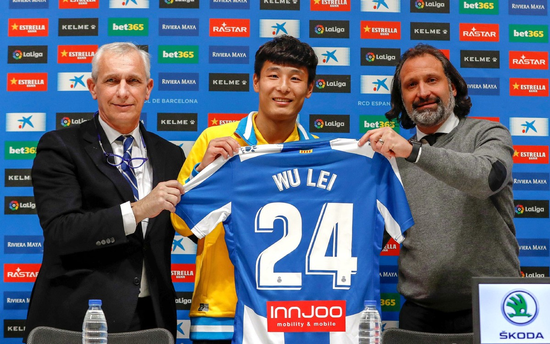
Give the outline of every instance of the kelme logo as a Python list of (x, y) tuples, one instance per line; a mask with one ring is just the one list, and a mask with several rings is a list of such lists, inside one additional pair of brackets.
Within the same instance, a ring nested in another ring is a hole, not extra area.
[(509, 25), (509, 42), (518, 42), (541, 43), (548, 43), (548, 25)]
[(108, 27), (109, 27), (108, 34), (110, 36), (148, 36), (148, 18), (109, 18), (109, 22)]
[(539, 305), (535, 297), (527, 291), (523, 290), (513, 290), (504, 299), (502, 303), (502, 312), (507, 321), (514, 325), (526, 325), (533, 322), (537, 318), (539, 311)]

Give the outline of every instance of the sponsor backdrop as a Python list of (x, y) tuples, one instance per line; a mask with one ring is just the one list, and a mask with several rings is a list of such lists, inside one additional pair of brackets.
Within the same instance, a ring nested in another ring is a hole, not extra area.
[[(99, 45), (115, 41), (132, 41), (150, 52), (155, 85), (151, 98), (144, 107), (143, 119), (147, 128), (172, 141), (187, 151), (203, 128), (239, 119), (257, 107), (257, 95), (251, 86), (255, 51), (263, 43), (277, 35), (289, 34), (308, 42), (318, 54), (319, 64), (313, 95), (306, 103), (300, 116), (300, 122), (321, 138), (338, 137), (358, 138), (369, 129), (389, 125), (406, 137), (411, 134), (387, 121), (383, 115), (389, 108), (389, 91), (395, 64), (404, 50), (420, 42), (429, 43), (443, 50), (467, 81), (474, 104), (471, 115), (501, 122), (511, 130), (515, 147), (514, 166), (516, 221), (522, 267), (525, 277), (549, 276), (548, 109), (549, 105), (548, 40), (548, 0), (542, 0), (400, 0), (6, 0), (0, 5), (1, 49), (0, 75), (4, 85), (0, 90), (2, 113), (0, 117), (3, 185), (0, 189), (5, 208), (0, 217), (1, 267), (3, 278), (0, 288), (2, 299), (0, 343), (19, 343), (23, 331), (30, 292), (40, 266), (43, 241), (32, 192), (30, 172), (38, 140), (44, 132), (68, 127), (90, 119), (97, 107), (85, 86), (91, 70), (90, 61)], [(193, 286), (195, 245), (177, 235), (173, 245), (173, 278), (178, 294), (178, 343), (188, 343), (189, 324), (188, 313)], [(396, 290), (398, 245), (392, 241), (384, 250), (381, 258), (382, 304), (384, 327), (395, 327), (402, 300)]]

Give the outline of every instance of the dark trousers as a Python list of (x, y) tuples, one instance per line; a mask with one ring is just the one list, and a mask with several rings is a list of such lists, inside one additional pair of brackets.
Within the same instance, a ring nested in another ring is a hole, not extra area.
[(399, 317), (399, 328), (420, 332), (441, 333), (469, 333), (473, 332), (472, 309), (454, 312), (444, 312), (426, 308), (418, 305), (410, 301), (406, 301), (401, 310)]
[(151, 297), (146, 297), (142, 298), (138, 298), (138, 302), (137, 304), (136, 311), (132, 320), (129, 331), (135, 331), (147, 329), (156, 328), (157, 327), (154, 315), (154, 312)]

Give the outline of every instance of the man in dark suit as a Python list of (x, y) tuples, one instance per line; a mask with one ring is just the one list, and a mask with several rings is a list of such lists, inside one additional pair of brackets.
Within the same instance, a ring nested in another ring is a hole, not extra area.
[[(32, 293), (26, 325), (25, 342), (29, 331), (38, 326), (49, 326), (71, 330), (80, 331), (89, 299), (102, 299), (109, 332), (124, 332), (156, 327), (167, 328), (175, 337), (177, 323), (174, 288), (171, 279), (171, 250), (174, 234), (169, 215), (176, 207), (184, 188), (175, 180), (185, 159), (181, 149), (158, 136), (148, 132), (140, 122), (140, 114), (145, 100), (149, 99), (153, 84), (150, 74), (149, 54), (130, 43), (112, 43), (100, 47), (92, 62), (92, 78), (88, 79), (88, 87), (94, 99), (98, 101), (98, 111), (92, 120), (64, 129), (47, 132), (40, 140), (32, 170), (32, 177), (37, 210), (44, 235), (44, 252), (42, 265)], [(128, 140), (128, 147), (118, 138), (132, 134), (133, 139)]]

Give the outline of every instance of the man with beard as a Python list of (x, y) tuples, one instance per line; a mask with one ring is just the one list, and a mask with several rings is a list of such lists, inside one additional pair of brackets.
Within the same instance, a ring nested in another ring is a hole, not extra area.
[(390, 128), (373, 129), (361, 138), (359, 145), (370, 143), (374, 150), (390, 158), (396, 158), (415, 223), (405, 234), (398, 262), (398, 290), (406, 300), (400, 312), (399, 327), (415, 331), (449, 333), (472, 332), (471, 278), (475, 276), (520, 276), (518, 244), (515, 235), (512, 184), (513, 147), (509, 131), (498, 122), (467, 118), (471, 105), (466, 83), (449, 61), (439, 50), (429, 45), (420, 44), (404, 53), (394, 75), (391, 96), (392, 109), (385, 114), (389, 120), (397, 119), (405, 129), (416, 127), (416, 135), (408, 141)]

